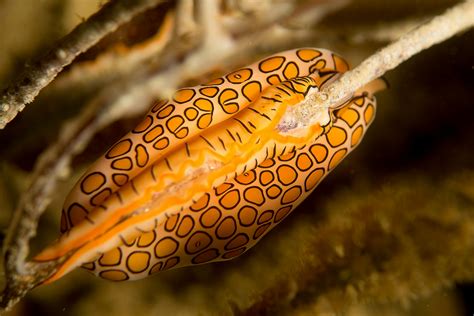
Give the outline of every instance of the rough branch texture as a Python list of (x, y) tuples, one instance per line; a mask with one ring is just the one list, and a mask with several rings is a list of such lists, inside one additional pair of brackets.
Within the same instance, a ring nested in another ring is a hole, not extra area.
[(65, 37), (61, 41), (56, 47), (43, 57), (29, 65), (15, 82), (3, 92), (0, 101), (0, 129), (3, 129), (19, 112), (23, 110), (26, 104), (32, 102), (42, 89), (50, 83), (64, 67), (68, 65), (81, 53), (87, 50), (105, 36), (116, 29), (122, 24), (128, 21), (138, 13), (156, 5), (165, 0), (116, 0), (108, 3), (99, 11), (85, 22), (81, 24)]
[(97, 131), (102, 127), (101, 123), (106, 115), (105, 111), (100, 116), (100, 106), (105, 103), (99, 99), (88, 105), (77, 119), (66, 123), (59, 133), (60, 137), (57, 142), (49, 147), (39, 158), (32, 177), (31, 184), (19, 202), (17, 207), (4, 244), (4, 250), (6, 273), (6, 287), (0, 299), (0, 307), (8, 309), (40, 282), (45, 280), (61, 261), (45, 264), (26, 262), (29, 251), (29, 242), (36, 234), (39, 218), (46, 208), (53, 193), (64, 174), (70, 165), (72, 157), (83, 149)]
[(414, 55), (427, 48), (443, 41), (464, 30), (474, 25), (474, 0), (467, 0), (431, 20), (427, 23), (404, 35), (398, 40), (382, 49), (362, 62), (359, 66), (343, 75), (343, 76), (320, 92), (316, 91), (308, 96), (301, 106), (291, 108), (283, 117), (279, 125), (280, 130), (291, 133), (291, 130), (308, 127), (317, 120), (318, 108), (326, 108), (339, 103), (361, 87), (392, 69)]

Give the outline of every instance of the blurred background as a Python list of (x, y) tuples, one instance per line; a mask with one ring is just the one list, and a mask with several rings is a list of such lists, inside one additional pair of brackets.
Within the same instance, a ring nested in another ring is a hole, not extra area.
[[(347, 315), (472, 315), (474, 311), (474, 128), (474, 30), (470, 30), (422, 52), (385, 75), (391, 87), (377, 95), (377, 117), (362, 143), (319, 187), (297, 210), (246, 254), (232, 261), (164, 272), (141, 281), (114, 283), (102, 280), (79, 270), (50, 285), (39, 287), (25, 297), (8, 315)], [(132, 63), (132, 54), (145, 54), (139, 47), (151, 41), (176, 3), (169, 1), (137, 16), (81, 55), (14, 120), (0, 134), (0, 229), (6, 230), (13, 210), (25, 189), (37, 158), (57, 137), (62, 125), (74, 117), (97, 96), (117, 92), (112, 87), (127, 87), (172, 67), (194, 51), (187, 48), (170, 61), (169, 51), (146, 57), (135, 66), (127, 68), (113, 65)], [(241, 52), (231, 60), (224, 60), (211, 71), (178, 82), (179, 86), (193, 85), (252, 62), (277, 51), (304, 46), (323, 47), (339, 53), (354, 66), (383, 46), (415, 26), (458, 2), (449, 0), (341, 1), (331, 6), (324, 0), (271, 0), (253, 1), (235, 0), (222, 3), (222, 18), (232, 39), (242, 41)], [(0, 0), (0, 87), (6, 87), (32, 59), (48, 51), (62, 37), (103, 5), (104, 0)], [(50, 206), (41, 219), (37, 236), (33, 242), (33, 254), (58, 236), (61, 205), (67, 193), (88, 165), (139, 121), (146, 108), (144, 103), (142, 112), (115, 121), (99, 131), (81, 154), (74, 158), (70, 174), (61, 184)], [(273, 37), (264, 32), (277, 26), (284, 30), (283, 36)], [(193, 31), (177, 40), (193, 42)], [(257, 39), (259, 34), (264, 38), (258, 47), (250, 49)], [(283, 17), (275, 21), (269, 17), (277, 13)], [(103, 55), (113, 61), (108, 67)]]

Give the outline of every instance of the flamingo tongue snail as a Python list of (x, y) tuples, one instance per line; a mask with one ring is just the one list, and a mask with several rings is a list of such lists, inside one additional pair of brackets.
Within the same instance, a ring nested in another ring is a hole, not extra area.
[(379, 79), (362, 88), (343, 104), (321, 110), (320, 120), (298, 136), (281, 133), (277, 127), (281, 117), (288, 108), (302, 102), (310, 89), (320, 89), (349, 67), (341, 57), (325, 49), (303, 48), (279, 53), (203, 85), (178, 90), (171, 99), (156, 103), (141, 123), (121, 139), (90, 167), (66, 198), (61, 220), (62, 237), (35, 257), (36, 261), (62, 260), (62, 264), (46, 282), (52, 282), (78, 266), (82, 267), (103, 278), (116, 281), (142, 278), (159, 271), (185, 266), (232, 259), (244, 253), (287, 216), (348, 153), (358, 145), (375, 115), (375, 100), (372, 94), (384, 87), (384, 83)]

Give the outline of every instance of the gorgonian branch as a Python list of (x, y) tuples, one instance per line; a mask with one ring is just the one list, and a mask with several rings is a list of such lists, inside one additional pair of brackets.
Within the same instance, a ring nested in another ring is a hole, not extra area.
[(99, 41), (103, 37), (116, 29), (139, 13), (147, 9), (155, 6), (165, 0), (116, 0), (109, 2), (87, 20), (79, 25), (59, 42), (57, 46), (27, 67), (19, 77), (8, 88), (4, 90), (0, 99), (0, 129), (3, 129), (19, 112), (23, 110), (26, 104), (32, 102), (42, 89), (50, 83), (64, 67), (68, 65), (81, 53), (87, 50)]
[(326, 87), (323, 91), (316, 91), (308, 95), (305, 101), (299, 107), (291, 107), (281, 120), (279, 125), (281, 130), (288, 131), (307, 127), (313, 125), (317, 117), (318, 109), (330, 107), (339, 103), (357, 90), (373, 80), (379, 77), (421, 51), (445, 40), (464, 30), (474, 26), (474, 0), (467, 0), (449, 9), (444, 13), (402, 36), (401, 38), (380, 50), (365, 60), (358, 66), (352, 70), (347, 72), (334, 82)]

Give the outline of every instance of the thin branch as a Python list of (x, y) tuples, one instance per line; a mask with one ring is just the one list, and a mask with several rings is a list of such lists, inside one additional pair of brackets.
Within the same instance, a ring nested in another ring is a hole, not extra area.
[[(219, 0), (202, 0), (197, 3), (197, 17), (198, 21), (202, 28), (203, 38), (204, 42), (211, 42), (217, 38), (221, 36), (225, 36), (225, 30), (223, 30), (219, 22), (220, 17), (219, 14)], [(203, 45), (211, 45), (211, 43), (206, 43)]]
[(350, 3), (350, 0), (333, 0), (329, 1), (321, 0), (312, 0), (305, 4), (298, 7), (292, 15), (285, 24), (286, 26), (297, 29), (307, 28), (311, 25), (315, 25), (318, 23), (330, 14), (339, 10), (346, 6)]
[(56, 189), (61, 179), (68, 173), (72, 158), (83, 150), (97, 132), (110, 123), (110, 117), (111, 106), (116, 103), (110, 101), (110, 96), (117, 95), (124, 89), (123, 85), (117, 85), (103, 91), (99, 96), (86, 106), (79, 116), (64, 124), (59, 133), (60, 136), (56, 143), (52, 144), (39, 158), (35, 168), (30, 186), (22, 197), (14, 213), (14, 217), (10, 225), (4, 245), (5, 257), (5, 273), (7, 280), (7, 285), (0, 298), (0, 308), (8, 308), (14, 304), (30, 290), (48, 277), (61, 262), (41, 263), (25, 262), (29, 251), (29, 241), (36, 233), (39, 218), (46, 208), (53, 193)]
[(387, 72), (421, 51), (445, 40), (474, 25), (474, 0), (467, 0), (449, 9), (445, 12), (403, 36), (397, 41), (387, 46), (368, 58), (353, 70), (346, 73), (322, 91), (315, 91), (307, 96), (305, 100), (300, 106), (290, 108), (280, 121), (279, 129), (284, 132), (291, 133), (299, 129), (313, 125), (317, 118), (319, 109), (333, 106), (339, 104), (358, 89)]
[(130, 47), (122, 44), (116, 45), (102, 53), (95, 59), (82, 62), (73, 63), (68, 71), (59, 75), (53, 83), (48, 86), (48, 92), (55, 91), (67, 91), (79, 87), (100, 87), (107, 83), (113, 82), (116, 78), (123, 78), (131, 76), (137, 69), (143, 68), (145, 64), (150, 63), (161, 54), (163, 50), (172, 38), (174, 26), (175, 15), (172, 10), (165, 17), (157, 33), (148, 39)]
[(0, 129), (3, 129), (19, 112), (23, 110), (26, 104), (32, 102), (42, 89), (50, 83), (64, 67), (68, 65), (81, 53), (87, 50), (105, 36), (116, 29), (122, 24), (128, 21), (135, 15), (164, 1), (165, 0), (117, 0), (108, 3), (86, 21), (77, 26), (74, 30), (62, 39), (59, 44), (43, 57), (34, 62), (31, 66), (27, 67), (17, 80), (13, 83), (2, 93), (0, 107)]
[(177, 21), (175, 29), (176, 37), (183, 37), (187, 35), (192, 34), (195, 30), (197, 25), (196, 24), (194, 16), (194, 0), (179, 0), (176, 7), (177, 13)]

